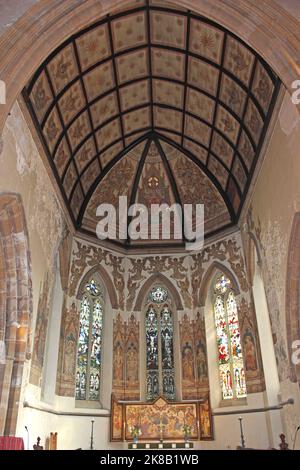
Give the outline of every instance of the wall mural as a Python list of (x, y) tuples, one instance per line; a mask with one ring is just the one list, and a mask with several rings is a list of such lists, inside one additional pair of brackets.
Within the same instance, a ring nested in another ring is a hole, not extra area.
[(47, 332), (50, 309), (52, 301), (52, 297), (54, 282), (54, 272), (48, 271), (41, 286), (37, 311), (37, 315), (35, 327), (30, 374), (29, 381), (31, 384), (39, 386), (41, 385), (40, 381), (41, 381), (44, 362), (46, 340), (47, 336)]
[[(204, 320), (198, 312), (205, 299), (200, 298), (200, 288), (205, 275), (212, 265), (217, 262), (235, 275), (240, 287), (240, 294), (237, 298), (242, 336), (242, 348), (247, 348), (248, 360), (248, 370), (246, 370), (247, 392), (251, 394), (265, 389), (255, 314), (252, 306), (240, 234), (236, 233), (220, 241), (208, 245), (200, 252), (196, 254), (165, 256), (154, 255), (140, 256), (116, 255), (106, 249), (74, 239), (69, 281), (68, 298), (68, 306), (73, 304), (80, 281), (88, 272), (100, 266), (105, 269), (116, 291), (118, 303), (118, 312), (121, 316), (114, 321), (113, 354), (114, 365), (112, 391), (118, 397), (136, 401), (140, 398), (139, 379), (136, 375), (136, 365), (139, 361), (139, 342), (138, 323), (132, 313), (136, 306), (137, 295), (141, 295), (151, 275), (162, 274), (171, 282), (180, 296), (187, 317), (181, 317), (180, 334), (183, 397), (188, 400), (205, 396), (209, 393)], [(59, 386), (60, 393), (74, 396), (74, 389)], [(254, 357), (252, 363), (250, 359), (251, 351)], [(125, 320), (129, 316), (130, 320)]]
[(238, 312), (239, 323), (241, 336), (246, 378), (247, 393), (254, 393), (263, 390), (265, 385), (259, 340), (256, 318), (253, 304), (249, 302), (249, 303), (243, 298), (238, 304), (237, 308)]
[(113, 376), (112, 391), (118, 399), (129, 400), (140, 400), (139, 370), (139, 323), (132, 314), (128, 321), (123, 321), (120, 312), (113, 324)]
[(180, 323), (180, 336), (181, 358), (182, 382), (181, 381), (182, 397), (184, 400), (193, 399), (197, 399), (209, 396), (209, 382), (208, 377), (207, 354), (206, 344), (205, 325), (204, 319), (199, 312), (198, 312), (195, 320), (192, 320), (185, 314), (182, 321)]
[(67, 309), (64, 302), (63, 310), (62, 321), (60, 332), (60, 352), (58, 361), (56, 393), (61, 396), (74, 396), (75, 390), (75, 382), (76, 360), (77, 348), (79, 329), (79, 313), (77, 310), (74, 301), (69, 309)]
[(269, 228), (263, 227), (259, 217), (255, 217), (252, 205), (251, 204), (245, 218), (246, 226), (246, 230), (242, 232), (243, 245), (248, 269), (251, 273), (251, 260), (249, 254), (249, 247), (250, 237), (256, 241), (261, 259), (260, 261), (262, 278), (264, 283), (273, 338), (279, 377), (281, 382), (291, 376), (291, 372), (286, 344), (285, 327), (285, 322), (281, 315), (283, 309), (280, 303), (280, 296), (284, 298), (285, 281), (281, 279), (280, 275), (281, 271), (277, 267), (282, 262), (283, 252), (283, 242), (281, 232), (277, 230), (276, 224), (271, 225)]

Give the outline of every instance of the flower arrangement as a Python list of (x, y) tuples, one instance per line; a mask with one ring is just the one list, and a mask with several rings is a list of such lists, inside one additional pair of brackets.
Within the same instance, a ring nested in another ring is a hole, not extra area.
[(185, 440), (187, 440), (191, 434), (192, 432), (192, 427), (189, 425), (188, 424), (184, 424), (182, 428), (182, 429), (184, 436)]
[(131, 435), (135, 442), (139, 439), (138, 438), (142, 435), (142, 432), (140, 426), (136, 425), (132, 426), (128, 426), (130, 427), (128, 428)]

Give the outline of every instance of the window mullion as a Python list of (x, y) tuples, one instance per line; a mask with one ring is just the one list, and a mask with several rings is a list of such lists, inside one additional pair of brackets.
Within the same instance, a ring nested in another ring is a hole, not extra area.
[(228, 295), (225, 302), (225, 297), (224, 295), (223, 299), (225, 314), (226, 324), (228, 343), (228, 349), (229, 355), (230, 369), (232, 384), (233, 394), (233, 398), (237, 398), (236, 391), (236, 389), (234, 379), (233, 360), (231, 337), (229, 325), (228, 316), (227, 301)]
[(89, 297), (90, 312), (89, 325), (89, 334), (88, 353), (87, 374), (87, 383), (86, 385), (87, 395), (86, 399), (89, 400), (90, 398), (90, 373), (91, 359), (92, 339), (92, 329), (93, 323), (94, 303)]

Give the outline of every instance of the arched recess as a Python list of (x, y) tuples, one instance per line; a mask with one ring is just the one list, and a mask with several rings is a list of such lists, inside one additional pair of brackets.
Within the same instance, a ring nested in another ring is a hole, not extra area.
[(113, 309), (118, 309), (118, 301), (116, 291), (112, 281), (106, 270), (101, 265), (97, 265), (87, 272), (82, 279), (79, 286), (76, 297), (77, 299), (81, 299), (84, 290), (86, 285), (95, 272), (99, 274), (103, 281), (104, 286), (106, 289)]
[(7, 286), (4, 290), (0, 290), (0, 344), (1, 348), (0, 373), (0, 435), (14, 435), (16, 428), (24, 364), (27, 354), (30, 350), (29, 339), (29, 332), (32, 309), (32, 290), (31, 267), (26, 221), (22, 201), (20, 195), (13, 193), (2, 193), (0, 197), (0, 287)]
[(290, 369), (291, 381), (300, 383), (300, 366), (294, 365), (291, 360), (293, 352), (292, 346), (293, 342), (300, 339), (300, 258), (300, 211), (294, 215), (294, 218), (290, 238), (288, 252), (287, 266), (286, 283), (286, 318), (287, 338), (287, 342), (289, 350), (290, 364)]
[(209, 267), (205, 273), (202, 280), (200, 287), (199, 294), (199, 306), (204, 307), (206, 302), (209, 288), (210, 288), (211, 282), (215, 274), (219, 271), (226, 275), (230, 280), (232, 285), (232, 289), (235, 295), (239, 295), (240, 291), (239, 285), (235, 277), (231, 271), (224, 265), (218, 261), (214, 261)]
[[(88, 0), (82, 3), (75, 0), (40, 0), (27, 10), (11, 27), (7, 28), (3, 17), (4, 27), (1, 39), (0, 60), (0, 77), (6, 83), (7, 91), (6, 105), (0, 107), (0, 132), (1, 132), (8, 113), (17, 97), (27, 81), (41, 63), (45, 57), (68, 37), (77, 31), (94, 22), (98, 18), (125, 8), (130, 4), (133, 0)], [(174, 4), (191, 10), (217, 22), (239, 36), (261, 55), (272, 67), (292, 93), (292, 83), (298, 76), (300, 57), (300, 23), (274, 0), (267, 0), (267, 4), (253, 0), (237, 0), (233, 2), (226, 0), (217, 0), (213, 5), (206, 0), (172, 0)], [(19, 7), (17, 0), (11, 0), (9, 9), (18, 11)]]
[(169, 279), (160, 273), (156, 273), (151, 276), (147, 280), (140, 289), (134, 307), (134, 311), (141, 311), (143, 307), (146, 296), (154, 283), (163, 283), (171, 295), (174, 301), (177, 310), (183, 310), (183, 307), (180, 295), (175, 287)]

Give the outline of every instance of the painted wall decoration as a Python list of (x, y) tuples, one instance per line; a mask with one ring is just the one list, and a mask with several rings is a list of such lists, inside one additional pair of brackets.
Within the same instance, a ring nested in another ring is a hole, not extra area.
[(199, 403), (200, 423), (200, 436), (201, 440), (211, 440), (213, 437), (213, 423), (210, 404), (208, 397), (201, 403)]
[[(204, 320), (200, 317), (196, 320), (200, 307), (204, 305), (207, 294), (201, 287), (205, 282), (205, 277), (216, 262), (223, 266), (234, 275), (238, 282), (241, 294), (238, 300), (238, 307), (242, 297), (250, 306), (250, 298), (249, 287), (240, 234), (235, 233), (222, 240), (208, 245), (200, 252), (196, 254), (180, 255), (137, 255), (131, 256), (121, 254), (117, 255), (107, 249), (93, 245), (78, 239), (74, 239), (70, 273), (68, 297), (72, 299), (77, 291), (79, 282), (87, 272), (100, 266), (104, 269), (116, 292), (116, 303), (113, 308), (121, 314), (122, 322), (131, 317), (133, 310), (135, 317), (144, 303), (139, 300), (144, 288), (147, 296), (147, 282), (151, 276), (162, 275), (166, 277), (179, 296), (182, 306), (193, 323), (191, 332), (181, 330), (180, 345), (181, 360), (184, 364), (183, 386), (185, 399), (195, 399), (205, 396), (209, 390), (207, 367)], [(135, 380), (136, 375), (134, 371), (136, 359), (139, 354), (139, 342), (135, 336), (133, 341), (129, 340), (126, 332), (129, 327), (124, 325), (124, 334), (114, 332), (116, 336), (113, 342), (114, 374), (112, 381), (112, 390), (119, 398), (127, 396), (129, 400), (139, 399), (140, 391)], [(243, 332), (247, 331), (247, 325), (253, 336), (256, 349), (258, 368), (256, 372), (250, 370), (246, 375), (246, 380), (250, 382), (247, 393), (253, 393), (264, 390), (264, 384), (254, 310), (250, 315), (250, 324), (246, 322)], [(193, 358), (193, 368), (189, 366), (191, 351)]]
[(60, 348), (57, 373), (57, 377), (56, 394), (63, 396), (74, 396), (75, 392), (75, 381), (76, 361), (77, 347), (79, 331), (79, 312), (77, 311), (75, 303), (73, 303), (68, 310), (65, 305), (63, 306), (61, 330), (60, 331)]
[(181, 381), (182, 399), (188, 399), (197, 398), (197, 391), (195, 369), (195, 355), (194, 332), (194, 327), (193, 322), (186, 313), (180, 323), (180, 337), (181, 359)]
[[(126, 294), (126, 311), (132, 311), (138, 291), (149, 276), (156, 273), (164, 273), (179, 291), (186, 309), (197, 307), (199, 303), (199, 289), (205, 270), (211, 262), (218, 261), (227, 265), (233, 272), (237, 278), (243, 292), (247, 292), (249, 288), (244, 260), (241, 247), (240, 235), (233, 235), (230, 237), (209, 245), (199, 253), (195, 255), (157, 256), (158, 255), (140, 257), (116, 256), (104, 249), (75, 240), (70, 271), (69, 295), (74, 296), (80, 280), (87, 268), (92, 268), (100, 264), (106, 268), (113, 281), (119, 297), (119, 309), (124, 311)], [(124, 264), (127, 260), (127, 266), (125, 271)]]
[(125, 349), (125, 400), (140, 400), (140, 391), (139, 368), (139, 323), (132, 314), (125, 325), (126, 338)]
[[(282, 266), (287, 261), (285, 257), (288, 244), (287, 234), (283, 233), (277, 221), (271, 223), (268, 218), (266, 221), (261, 213), (259, 216), (258, 208), (251, 204), (245, 217), (245, 229), (242, 233), (243, 246), (250, 279), (253, 275), (254, 268), (250, 253), (250, 239), (254, 240), (256, 245), (259, 258), (261, 276), (265, 287), (265, 291), (269, 314), (279, 378), (281, 382), (289, 377), (294, 380), (292, 370), (290, 366), (289, 353), (287, 348), (286, 321), (282, 316), (286, 307), (288, 313), (289, 308), (282, 300), (289, 291), (289, 287), (285, 285), (291, 275), (292, 271), (295, 266), (298, 247), (296, 247), (296, 252), (292, 254), (292, 262), (288, 267), (287, 281), (284, 275), (284, 270), (278, 269), (278, 266)], [(255, 343), (259, 346), (258, 342)]]
[(127, 321), (124, 321), (120, 313), (119, 312), (116, 319), (113, 323), (113, 368), (112, 391), (115, 396), (120, 399), (133, 400), (140, 400), (139, 372), (139, 322), (137, 322), (133, 314)]
[(31, 367), (30, 371), (29, 382), (34, 385), (41, 386), (42, 372), (43, 371), (45, 347), (46, 343), (49, 315), (52, 302), (52, 298), (54, 279), (54, 273), (50, 270), (46, 275), (41, 287), (37, 311), (37, 315), (35, 329), (33, 344)]
[(198, 311), (194, 323), (194, 333), (195, 355), (195, 366), (196, 376), (197, 394), (197, 398), (202, 398), (209, 395), (209, 386), (207, 348), (206, 339), (205, 320), (203, 315)]
[(113, 396), (112, 400), (111, 429), (111, 439), (115, 441), (119, 440), (132, 441), (131, 428), (138, 426), (141, 431), (140, 440), (145, 441), (158, 440), (162, 439), (165, 441), (171, 440), (184, 441), (184, 426), (187, 425), (191, 428), (190, 440), (209, 440), (213, 439), (213, 426), (210, 406), (207, 398), (201, 402), (193, 401), (182, 403), (167, 402), (164, 398), (160, 397), (151, 403), (119, 403)]
[(123, 409), (123, 405), (117, 401), (115, 395), (112, 395), (111, 404), (111, 441), (123, 441), (124, 429)]
[[(68, 293), (69, 297), (75, 297), (79, 283), (87, 269), (97, 268), (100, 265), (105, 268), (105, 272), (109, 272), (108, 276), (117, 292), (118, 296), (119, 309), (124, 311), (125, 293), (125, 282), (124, 278), (125, 272), (123, 264), (124, 258), (115, 255), (108, 251), (92, 245), (88, 245), (77, 240), (74, 241), (75, 248), (72, 253), (72, 261), (70, 270), (69, 285)], [(106, 284), (106, 288), (109, 289), (109, 285)]]
[(244, 359), (247, 393), (256, 393), (265, 389), (265, 385), (259, 340), (256, 318), (254, 307), (250, 301), (249, 302), (243, 297), (237, 306), (241, 337), (241, 342)]
[(125, 389), (124, 377), (125, 373), (125, 366), (124, 361), (125, 357), (125, 325), (122, 318), (120, 312), (116, 319), (113, 323), (113, 375), (112, 390), (116, 397), (124, 399)]
[(207, 396), (209, 392), (209, 385), (207, 359), (206, 337), (205, 330), (205, 323), (204, 319), (198, 311), (195, 320), (192, 320), (185, 314), (180, 324), (180, 336), (181, 358), (181, 380), (182, 397), (184, 400), (191, 399), (198, 399)]

